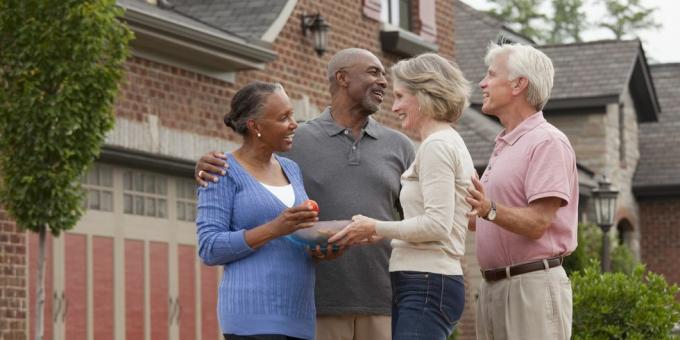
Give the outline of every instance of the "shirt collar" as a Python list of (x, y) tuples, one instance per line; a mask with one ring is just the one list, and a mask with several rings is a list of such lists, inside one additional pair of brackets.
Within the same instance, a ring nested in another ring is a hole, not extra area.
[[(338, 134), (343, 133), (347, 128), (340, 125), (335, 122), (331, 114), (331, 107), (327, 107), (321, 114), (318, 120), (322, 128), (326, 131), (329, 136), (334, 136)], [(364, 127), (364, 132), (369, 136), (375, 139), (379, 139), (379, 125), (373, 118), (369, 117), (367, 123)]]
[(546, 122), (543, 115), (543, 111), (538, 111), (527, 118), (523, 121), (514, 129), (510, 132), (506, 133), (505, 129), (498, 134), (496, 138), (496, 142), (501, 141), (505, 142), (506, 144), (513, 145), (523, 136), (527, 133), (543, 123)]

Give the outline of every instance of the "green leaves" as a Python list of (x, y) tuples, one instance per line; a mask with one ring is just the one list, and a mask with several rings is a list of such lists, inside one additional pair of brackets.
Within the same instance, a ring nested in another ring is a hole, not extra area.
[(54, 234), (74, 226), (82, 214), (81, 203), (83, 195), (78, 179), (99, 153), (107, 131), (111, 129), (115, 121), (112, 109), (132, 34), (119, 18), (123, 13), (112, 0), (1, 0), (0, 5), (0, 69), (0, 165), (0, 200), (22, 227), (37, 231), (48, 225)]
[(549, 18), (539, 9), (544, 2), (544, 0), (490, 0), (497, 7), (486, 12), (498, 19), (511, 25), (514, 30), (523, 35), (537, 41), (542, 41), (544, 37), (544, 30), (540, 28), (544, 22)]
[(617, 40), (620, 40), (627, 36), (635, 36), (636, 31), (658, 28), (662, 26), (652, 17), (656, 9), (654, 8), (647, 8), (642, 5), (640, 0), (602, 0), (607, 10), (607, 20), (598, 25), (611, 31)]
[[(642, 5), (640, 0), (597, 0), (598, 3), (604, 4), (606, 11), (605, 19), (596, 23), (589, 23), (586, 19), (586, 14), (583, 7), (585, 0), (528, 0), (489, 0), (495, 7), (487, 12), (498, 19), (506, 23), (514, 30), (538, 43), (559, 43), (580, 42), (583, 31), (594, 25), (605, 28), (611, 31), (616, 39), (620, 40), (629, 36), (635, 36), (638, 31), (661, 27), (653, 18), (654, 8), (647, 8)], [(552, 11), (546, 11), (549, 7)]]
[(572, 276), (572, 282), (574, 291), (573, 326), (573, 339), (669, 339), (671, 329), (680, 319), (680, 304), (676, 299), (678, 292), (678, 287), (674, 285), (669, 286), (662, 276), (649, 272), (645, 272), (644, 266), (637, 266), (630, 275), (622, 273), (612, 273), (600, 274), (598, 265), (594, 260), (590, 266)]

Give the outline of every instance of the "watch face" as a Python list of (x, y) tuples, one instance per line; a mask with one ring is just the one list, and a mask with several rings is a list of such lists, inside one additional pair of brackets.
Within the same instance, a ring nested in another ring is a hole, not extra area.
[(487, 218), (489, 221), (493, 221), (496, 217), (496, 211), (495, 209), (491, 209), (488, 214)]

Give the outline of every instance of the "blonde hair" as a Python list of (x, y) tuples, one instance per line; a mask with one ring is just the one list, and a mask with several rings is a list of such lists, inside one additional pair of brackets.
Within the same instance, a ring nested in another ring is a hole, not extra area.
[(420, 112), (433, 118), (441, 121), (456, 122), (460, 117), (463, 111), (469, 104), (470, 84), (456, 64), (434, 53), (426, 53), (410, 59), (401, 60), (391, 68), (392, 74), (396, 81), (404, 85), (417, 99), (420, 106)]
[(529, 45), (513, 44), (507, 44), (499, 45), (492, 42), (488, 48), (487, 54), (485, 58), (485, 62), (489, 67), (498, 56), (507, 56), (507, 70), (509, 75), (508, 80), (513, 80), (519, 77), (524, 77), (528, 79), (528, 84), (526, 96), (526, 100), (530, 104), (537, 110), (542, 110), (550, 98), (551, 91), (553, 86), (554, 70), (552, 62), (550, 58), (542, 52)]

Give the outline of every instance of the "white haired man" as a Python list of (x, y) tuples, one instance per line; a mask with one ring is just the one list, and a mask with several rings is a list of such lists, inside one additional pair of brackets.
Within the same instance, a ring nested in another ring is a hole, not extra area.
[(485, 59), (489, 70), (480, 85), (483, 95), (482, 111), (499, 119), (504, 129), (496, 138), (494, 150), (481, 179), (473, 178), (473, 185), (469, 187), (467, 200), (472, 206), (468, 228), (476, 233), (476, 252), (483, 276), (477, 308), (477, 339), (569, 339), (571, 335), (572, 311), (572, 294), (570, 282), (561, 264), (563, 257), (570, 254), (577, 246), (578, 182), (575, 155), (567, 137), (544, 119), (542, 110), (549, 98), (553, 83), (554, 70), (550, 58), (529, 45), (501, 45), (491, 44)]

